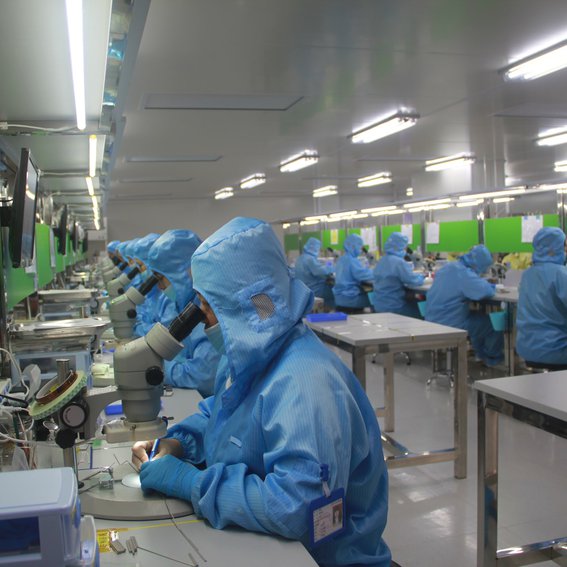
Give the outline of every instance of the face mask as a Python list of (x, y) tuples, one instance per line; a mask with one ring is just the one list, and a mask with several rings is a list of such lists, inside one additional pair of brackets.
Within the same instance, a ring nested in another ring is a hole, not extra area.
[(224, 342), (219, 322), (218, 323), (210, 327), (204, 329), (206, 335), (208, 339), (216, 350), (221, 354), (226, 354)]
[(172, 284), (168, 286), (168, 287), (163, 290), (164, 295), (167, 297), (173, 302), (175, 303), (176, 301), (176, 293), (175, 289)]

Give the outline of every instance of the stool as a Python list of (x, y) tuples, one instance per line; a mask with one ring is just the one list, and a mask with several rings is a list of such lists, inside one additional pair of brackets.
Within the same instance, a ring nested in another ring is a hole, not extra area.
[(533, 373), (538, 373), (543, 372), (545, 373), (553, 371), (567, 370), (567, 364), (557, 364), (534, 362), (526, 360), (525, 362), (527, 369)]
[[(426, 381), (426, 386), (430, 386), (433, 380), (441, 378), (448, 378), (451, 389), (454, 387), (455, 374), (454, 374), (452, 362), (452, 351), (455, 349), (447, 349), (443, 350), (432, 351), (433, 361), (433, 375)], [(443, 365), (443, 354), (445, 359)]]

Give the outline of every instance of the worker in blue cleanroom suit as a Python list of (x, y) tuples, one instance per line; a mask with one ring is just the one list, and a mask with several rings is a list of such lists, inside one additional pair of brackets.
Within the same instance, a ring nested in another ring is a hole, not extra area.
[[(167, 327), (188, 303), (195, 300), (195, 292), (190, 271), (192, 255), (202, 241), (193, 231), (180, 229), (166, 231), (152, 246), (148, 255), (148, 266), (154, 274), (161, 278), (158, 284), (163, 291), (161, 299), (155, 303), (156, 308), (150, 327), (157, 320)], [(164, 363), (165, 383), (178, 387), (196, 389), (205, 397), (213, 393), (215, 376), (220, 356), (208, 340), (204, 332), (204, 325), (200, 323), (183, 342), (185, 348), (175, 359)]]
[(115, 254), (117, 248), (121, 241), (115, 240), (108, 243), (107, 248), (107, 252), (109, 257), (112, 258)]
[(408, 242), (408, 238), (399, 232), (393, 232), (387, 240), (384, 246), (385, 254), (378, 262), (373, 272), (374, 282), (373, 307), (376, 312), (390, 312), (417, 318), (421, 318), (416, 301), (406, 300), (406, 286), (419, 286), (423, 284), (424, 276), (413, 273), (411, 264), (404, 260)]
[(564, 266), (565, 258), (565, 234), (557, 227), (544, 227), (538, 231), (533, 240), (533, 265), (524, 272), (520, 283), (517, 322), (516, 350), (521, 357), (530, 362), (553, 365), (567, 365), (567, 270)]
[[(135, 252), (137, 244), (140, 238), (135, 238), (127, 242), (124, 248), (124, 252), (123, 254), (128, 262), (130, 270), (137, 268), (140, 270), (140, 268), (135, 261)], [(124, 290), (128, 289), (129, 287), (133, 286), (137, 288), (143, 281), (140, 272), (129, 282), (131, 283), (124, 285)]]
[(336, 272), (335, 285), (333, 289), (337, 310), (343, 310), (349, 312), (361, 311), (366, 307), (370, 305), (367, 294), (361, 289), (360, 284), (363, 282), (371, 282), (373, 279), (372, 271), (361, 264), (358, 258), (362, 250), (363, 242), (362, 238), (356, 234), (351, 234), (346, 237), (343, 245), (345, 252), (336, 263)]
[[(386, 524), (388, 492), (387, 472), (381, 447), (380, 432), (374, 411), (354, 374), (301, 322), (312, 306), (313, 294), (301, 281), (290, 276), (281, 245), (269, 224), (255, 219), (235, 218), (206, 239), (191, 259), (195, 288), (202, 297), (201, 306), (207, 316), (207, 336), (223, 356), (218, 369), (214, 396), (200, 403), (200, 411), (172, 427), (161, 441), (157, 458), (147, 463), (152, 441), (136, 443), (133, 448), (133, 463), (141, 466), (140, 478), (143, 490), (151, 489), (192, 502), (196, 514), (207, 519), (216, 529), (235, 524), (251, 531), (271, 533), (302, 542), (321, 566), (349, 565), (390, 567), (390, 553), (381, 536)], [(329, 489), (333, 494), (344, 488), (343, 514), (345, 531), (314, 548), (309, 539), (313, 513), (308, 509)]]
[(503, 333), (494, 330), (488, 315), (484, 313), (469, 311), (469, 301), (478, 301), (491, 298), (495, 293), (495, 286), (479, 276), (492, 265), (492, 258), (488, 249), (483, 245), (477, 245), (454, 262), (450, 262), (437, 271), (432, 286), (427, 295), (426, 312), (426, 320), (462, 329), (467, 330), (473, 348), (477, 357), (489, 366), (495, 366), (503, 361), (503, 350), (504, 346)]
[(307, 240), (302, 253), (298, 258), (295, 265), (295, 276), (302, 281), (313, 291), (315, 296), (323, 298), (326, 307), (334, 307), (334, 298), (332, 288), (327, 281), (328, 277), (333, 272), (332, 267), (324, 266), (318, 261), (318, 257), (321, 246), (321, 241), (316, 238), (312, 237)]

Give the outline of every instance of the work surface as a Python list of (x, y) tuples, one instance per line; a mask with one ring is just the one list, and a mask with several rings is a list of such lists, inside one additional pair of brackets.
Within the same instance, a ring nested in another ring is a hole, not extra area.
[[(214, 529), (205, 521), (191, 515), (176, 520), (179, 527), (197, 548), (198, 553), (169, 520), (147, 521), (133, 521), (95, 520), (101, 547), (101, 566), (178, 567), (182, 564), (194, 565), (188, 553), (203, 567), (225, 567), (229, 565), (245, 565), (249, 567), (265, 567), (269, 560), (270, 567), (315, 567), (316, 564), (301, 543), (267, 535), (249, 532), (236, 528), (221, 530)], [(191, 390), (174, 389), (173, 396), (163, 398), (163, 414), (174, 418), (171, 425), (198, 411), (198, 403), (202, 399), (198, 392)], [(103, 542), (109, 537), (109, 530), (117, 533), (120, 541), (126, 547), (127, 538), (134, 536), (139, 545), (165, 557), (139, 550), (135, 556), (127, 552), (119, 555), (107, 548)], [(116, 454), (121, 461), (130, 458), (130, 447), (127, 443), (118, 446), (108, 445), (98, 451), (97, 465), (113, 463)]]

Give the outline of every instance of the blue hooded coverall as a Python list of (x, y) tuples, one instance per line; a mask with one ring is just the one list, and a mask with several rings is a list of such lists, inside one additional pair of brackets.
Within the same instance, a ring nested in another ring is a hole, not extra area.
[(516, 348), (519, 355), (527, 361), (560, 365), (567, 365), (567, 270), (564, 266), (565, 256), (565, 234), (557, 227), (544, 227), (538, 231), (533, 240), (533, 265), (524, 272), (520, 283), (517, 322)]
[(386, 255), (381, 258), (374, 269), (374, 284), (373, 305), (375, 312), (389, 312), (421, 319), (416, 301), (407, 301), (406, 296), (406, 286), (420, 286), (424, 280), (424, 275), (414, 274), (410, 265), (404, 259), (409, 238), (398, 232), (393, 232), (387, 240), (384, 247)]
[(495, 286), (482, 278), (480, 274), (484, 273), (492, 263), (492, 258), (488, 249), (483, 245), (477, 245), (454, 262), (449, 263), (444, 266), (436, 273), (432, 286), (427, 295), (426, 314), (426, 320), (460, 329), (467, 330), (473, 348), (477, 357), (488, 365), (493, 366), (502, 362), (504, 357), (503, 351), (504, 347), (503, 333), (494, 330), (488, 315), (484, 313), (469, 311), (469, 301), (478, 301), (491, 298), (495, 293)]
[[(148, 266), (151, 271), (166, 276), (175, 290), (176, 298), (174, 302), (162, 293), (159, 301), (155, 305), (156, 309), (153, 314), (147, 330), (156, 322), (160, 322), (167, 327), (188, 304), (196, 299), (192, 278), (189, 273), (192, 255), (201, 243), (200, 238), (191, 230), (175, 229), (166, 232), (158, 238), (149, 251)], [(177, 387), (196, 389), (205, 397), (212, 395), (214, 388), (214, 381), (220, 356), (210, 343), (204, 332), (204, 324), (199, 324), (183, 342), (185, 347), (173, 361), (164, 361), (165, 382)]]
[[(187, 462), (169, 455), (141, 465), (142, 488), (151, 488), (192, 501), (195, 512), (219, 529), (234, 524), (249, 530), (276, 534), (302, 542), (321, 566), (349, 565), (390, 566), (390, 552), (382, 538), (387, 516), (388, 482), (377, 420), (366, 395), (353, 373), (301, 321), (312, 305), (313, 294), (299, 279), (291, 277), (279, 241), (268, 223), (255, 219), (235, 218), (208, 238), (193, 255), (192, 266), (195, 289), (208, 301), (220, 324), (225, 352), (218, 369), (214, 396), (201, 402), (199, 412), (170, 428), (166, 436), (180, 440)], [(328, 465), (330, 490), (345, 489), (345, 533), (317, 547), (309, 546), (309, 503), (323, 496), (320, 474), (322, 464)], [(202, 465), (205, 470), (198, 470), (191, 463)]]
[(114, 254), (117, 248), (121, 241), (115, 240), (108, 243), (107, 248), (107, 252), (110, 254)]
[(327, 277), (332, 273), (333, 269), (320, 264), (317, 258), (321, 247), (321, 241), (316, 238), (312, 237), (307, 240), (302, 253), (298, 258), (295, 265), (295, 276), (302, 281), (313, 291), (315, 296), (323, 299), (326, 306), (334, 307), (334, 298), (332, 288), (326, 281)]
[(336, 263), (336, 273), (335, 284), (333, 291), (337, 308), (344, 307), (361, 309), (370, 305), (367, 294), (361, 289), (360, 284), (363, 282), (370, 282), (373, 278), (372, 271), (362, 265), (358, 259), (362, 249), (363, 241), (361, 237), (357, 234), (351, 234), (346, 237), (343, 245), (345, 252)]

